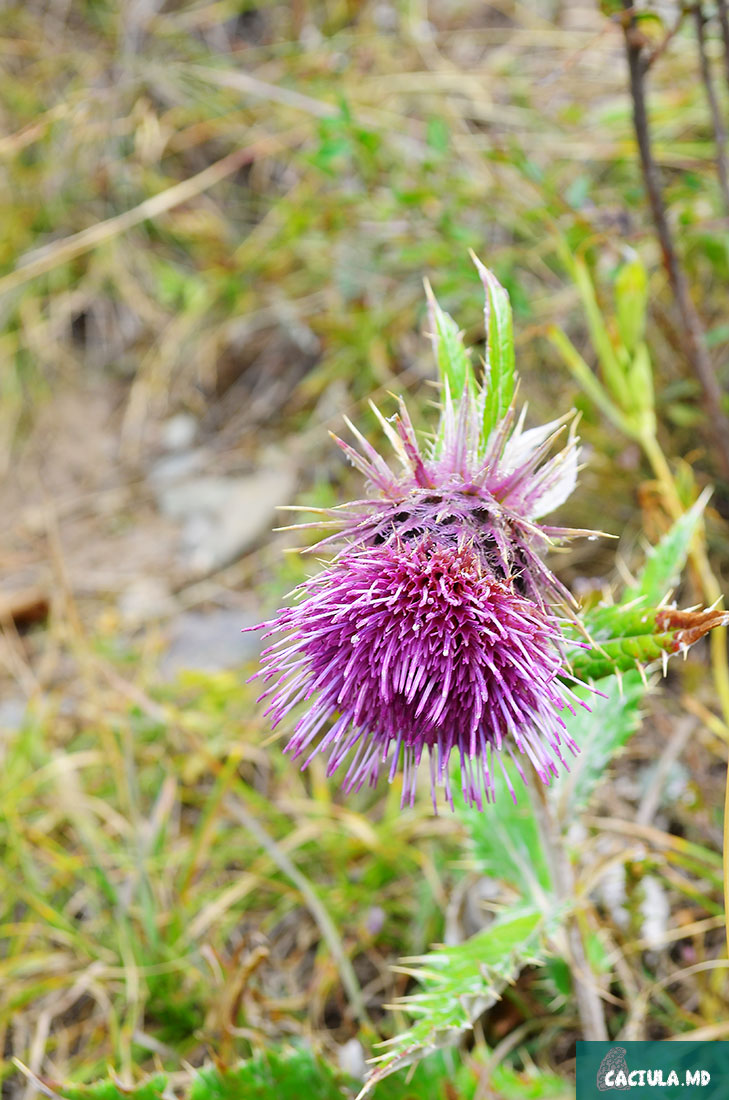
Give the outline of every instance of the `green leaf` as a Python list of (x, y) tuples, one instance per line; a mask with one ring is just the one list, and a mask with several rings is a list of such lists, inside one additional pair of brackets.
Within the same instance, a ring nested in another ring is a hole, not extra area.
[(484, 439), (488, 437), (494, 427), (508, 412), (514, 395), (515, 377), (515, 358), (512, 313), (508, 294), (490, 270), (471, 252), (471, 256), (481, 278), (486, 294), (484, 314), (485, 318), (486, 346), (484, 388), (486, 392), (484, 416)]
[(632, 355), (644, 338), (648, 283), (646, 271), (639, 257), (634, 253), (632, 258), (619, 268), (615, 282), (615, 294), (617, 321), (620, 338), (627, 351)]
[[(726, 624), (727, 616), (723, 611), (709, 610), (691, 612), (657, 606), (678, 583), (690, 549), (691, 543), (711, 493), (707, 488), (691, 507), (649, 553), (636, 584), (626, 588), (618, 605), (590, 609), (582, 618), (583, 625), (594, 646), (570, 651), (573, 673), (581, 680), (597, 680), (616, 671), (624, 671), (683, 651), (715, 627)], [(575, 630), (572, 641), (580, 640)]]
[[(189, 1100), (341, 1100), (354, 1096), (357, 1086), (354, 1080), (338, 1069), (329, 1065), (305, 1046), (285, 1050), (272, 1049), (224, 1070), (211, 1065), (195, 1072), (185, 1081), (178, 1080), (173, 1091), (166, 1074), (155, 1074), (128, 1089), (112, 1077), (89, 1085), (64, 1085), (40, 1079), (26, 1068), (26, 1076), (39, 1093), (44, 1092), (71, 1100), (163, 1100), (177, 1094)], [(441, 1100), (473, 1100), (477, 1092), (484, 1065), (488, 1063), (489, 1051), (482, 1048), (467, 1059), (452, 1051), (437, 1051), (427, 1056), (414, 1068), (390, 1075), (377, 1086), (376, 1100)], [(489, 1072), (490, 1087), (505, 1100), (556, 1100), (569, 1095), (568, 1083), (554, 1075), (538, 1073), (532, 1065), (528, 1070), (518, 1071), (498, 1063)]]
[(654, 408), (655, 404), (653, 372), (649, 351), (645, 343), (641, 342), (636, 348), (627, 370), (627, 378), (630, 391), (633, 414), (632, 418), (636, 425), (639, 434), (643, 435), (647, 433), (651, 435), (655, 433), (656, 424)]
[(573, 376), (591, 400), (621, 431), (632, 437), (634, 433), (633, 428), (569, 338), (563, 331), (555, 326), (550, 326), (546, 333), (547, 337), (561, 355)]
[(658, 13), (649, 11), (643, 11), (641, 12), (635, 12), (633, 17), (642, 35), (646, 41), (651, 42), (655, 45), (659, 45), (664, 38), (667, 32), (665, 22)]
[[(682, 653), (712, 629), (729, 623), (729, 613), (719, 610), (683, 611), (673, 608), (646, 609), (642, 599), (639, 606), (634, 605), (597, 608), (585, 615), (583, 622), (594, 644), (586, 648), (570, 649), (569, 656), (572, 671), (579, 680), (592, 682), (615, 673), (643, 666), (677, 653)], [(576, 630), (571, 639), (576, 641), (578, 637)]]
[(667, 593), (678, 585), (681, 573), (686, 563), (692, 540), (712, 491), (707, 488), (687, 512), (679, 519), (657, 545), (650, 550), (636, 585), (626, 589), (620, 603), (624, 604), (643, 596), (645, 606), (650, 606), (660, 603), (665, 597)]
[(525, 965), (542, 962), (544, 955), (541, 932), (542, 920), (540, 912), (520, 910), (501, 917), (487, 929), (461, 944), (439, 948), (424, 956), (402, 962), (416, 965), (398, 968), (417, 978), (423, 989), (398, 1000), (398, 1007), (417, 1018), (409, 1029), (395, 1038), (382, 1044), (390, 1048), (376, 1059), (382, 1063), (372, 1074), (360, 1096), (364, 1096), (379, 1080), (400, 1068), (420, 1059), (435, 1048), (453, 1045), (483, 1012), (499, 999), (506, 984), (513, 982)]
[(598, 302), (592, 277), (585, 261), (579, 256), (573, 256), (565, 241), (560, 241), (558, 245), (560, 256), (572, 277), (581, 299), (592, 344), (598, 356), (604, 382), (621, 409), (627, 412), (631, 408), (629, 388), (623, 369), (607, 328)]
[(578, 745), (581, 752), (569, 763), (570, 772), (561, 772), (550, 791), (550, 797), (556, 802), (560, 820), (564, 822), (575, 820), (576, 815), (586, 807), (594, 790), (615, 755), (638, 728), (640, 721), (639, 706), (647, 688), (637, 671), (633, 670), (622, 677), (622, 688), (614, 674), (598, 681), (594, 686), (606, 696), (591, 693), (586, 689), (577, 689), (577, 693), (591, 708), (575, 707), (576, 713), (565, 716), (568, 733)]
[(441, 309), (429, 284), (426, 280), (425, 287), (428, 304), (431, 339), (441, 380), (447, 383), (451, 397), (456, 401), (460, 399), (467, 385), (473, 385), (473, 375), (467, 352), (464, 346), (462, 335), (452, 317)]
[(515, 804), (505, 784), (499, 791), (497, 805), (493, 811), (482, 812), (476, 809), (459, 808), (458, 813), (468, 829), (476, 862), (485, 875), (498, 880), (515, 889), (523, 900), (535, 909), (545, 909), (545, 899), (550, 898), (553, 892), (550, 870), (543, 847), (538, 824), (529, 799), (523, 795)]
[(723, 322), (713, 327), (705, 333), (705, 341), (707, 348), (712, 349), (717, 347), (729, 340), (729, 322)]
[[(184, 1092), (188, 1100), (300, 1100), (343, 1100), (342, 1085), (354, 1086), (354, 1081), (338, 1070), (333, 1069), (307, 1047), (295, 1046), (284, 1050), (272, 1049), (229, 1068), (220, 1069), (216, 1066), (207, 1066), (196, 1072)], [(158, 1074), (130, 1088), (123, 1087), (114, 1078), (87, 1085), (53, 1085), (54, 1092), (66, 1100), (159, 1100), (171, 1094), (168, 1077)], [(36, 1081), (35, 1075), (26, 1070), (31, 1081)]]

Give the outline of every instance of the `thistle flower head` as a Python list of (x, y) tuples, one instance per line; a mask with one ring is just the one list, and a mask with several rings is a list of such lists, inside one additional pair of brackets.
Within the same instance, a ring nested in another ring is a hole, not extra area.
[[(283, 635), (264, 652), (263, 679), (275, 682), (264, 691), (275, 727), (299, 700), (308, 701), (287, 747), (294, 757), (323, 750), (329, 753), (328, 775), (346, 762), (345, 790), (376, 783), (380, 769), (387, 766), (391, 780), (400, 764), (403, 772), (403, 802), (414, 802), (417, 769), (427, 749), (435, 805), (435, 785), (442, 785), (452, 806), (448, 764), (452, 752), (460, 758), (463, 799), (480, 808), (493, 797), (493, 755), (504, 748), (524, 773), (514, 753), (524, 754), (545, 784), (563, 762), (563, 746), (575, 750), (559, 712), (568, 704), (557, 676), (561, 669), (558, 627), (533, 602), (517, 593), (509, 579), (501, 580), (486, 570), (472, 540), (441, 544), (428, 534), (406, 541), (399, 539), (344, 555), (311, 582), (300, 587), (300, 600), (268, 624), (269, 632)], [(325, 735), (316, 743), (319, 733), (333, 719)]]
[(513, 355), (508, 298), (490, 274), (480, 267), (493, 313), (486, 312), (489, 346), (498, 345), (483, 386), (478, 385), (446, 315), (433, 311), (431, 321), (450, 339), (434, 340), (443, 378), (443, 407), (438, 429), (428, 444), (421, 448), (403, 401), (392, 423), (374, 409), (399, 463), (396, 472), (351, 424), (360, 449), (336, 441), (366, 479), (369, 496), (329, 512), (337, 530), (317, 545), (335, 550), (334, 558), (320, 574), (298, 588), (296, 600), (263, 626), (278, 639), (264, 651), (260, 675), (274, 727), (303, 705), (286, 750), (308, 762), (318, 750), (329, 753), (328, 775), (346, 763), (345, 789), (374, 783), (385, 766), (391, 779), (403, 769), (403, 803), (414, 801), (417, 771), (424, 754), (428, 755), (434, 806), (436, 786), (442, 785), (452, 806), (448, 761), (454, 752), (460, 761), (464, 799), (480, 808), (493, 797), (495, 766), (500, 765), (514, 797), (502, 757), (510, 755), (524, 779), (532, 769), (545, 784), (564, 764), (564, 750), (577, 751), (562, 718), (570, 698), (559, 617), (569, 605), (569, 595), (541, 558), (548, 546), (581, 532), (541, 524), (541, 519), (567, 498), (576, 484), (578, 451), (574, 432), (568, 433), (561, 450), (554, 454), (564, 421), (524, 431), (524, 414), (517, 421), (513, 401)]

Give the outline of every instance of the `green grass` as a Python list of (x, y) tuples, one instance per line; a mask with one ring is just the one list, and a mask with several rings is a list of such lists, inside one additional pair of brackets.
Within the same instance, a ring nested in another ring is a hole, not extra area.
[[(75, 1080), (94, 1080), (111, 1064), (129, 1072), (155, 1056), (163, 1068), (175, 1070), (214, 1051), (222, 1058), (265, 1047), (273, 1019), (279, 1021), (274, 1031), (327, 1026), (340, 1036), (350, 1035), (356, 1021), (316, 917), (298, 888), (235, 816), (238, 807), (247, 812), (321, 899), (358, 985), (370, 984), (369, 1003), (396, 984), (384, 961), (405, 946), (417, 952), (442, 935), (442, 911), (429, 890), (418, 891), (418, 919), (412, 920), (413, 884), (424, 875), (445, 889), (458, 848), (455, 823), (399, 811), (394, 790), (342, 805), (334, 801), (320, 770), (305, 778), (276, 751), (262, 749), (263, 728), (252, 734), (253, 694), (238, 674), (190, 675), (158, 701), (144, 696), (131, 706), (119, 692), (124, 682), (115, 676), (115, 692), (104, 692), (97, 679), (82, 685), (79, 703), (86, 720), (65, 720), (50, 708), (29, 720), (8, 748), (2, 779), (3, 937), (9, 949), (2, 961), (3, 988), (0, 1027), (16, 1037), (19, 1021), (48, 1018), (47, 1055)], [(83, 1048), (73, 1057), (78, 1026), (84, 1030)]]

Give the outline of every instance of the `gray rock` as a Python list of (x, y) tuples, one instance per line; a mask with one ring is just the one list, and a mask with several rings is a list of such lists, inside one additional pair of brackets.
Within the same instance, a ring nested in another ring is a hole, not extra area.
[(206, 613), (193, 611), (182, 614), (172, 625), (169, 648), (162, 658), (159, 668), (160, 676), (170, 680), (183, 670), (200, 670), (213, 672), (236, 667), (257, 657), (261, 648), (261, 636), (259, 632), (242, 633), (243, 628), (256, 625), (259, 620), (252, 615), (229, 609), (219, 609)]
[(139, 576), (132, 581), (120, 595), (118, 603), (119, 613), (126, 622), (133, 624), (164, 617), (174, 610), (174, 604), (169, 587), (162, 578), (151, 576)]
[(295, 475), (290, 467), (279, 466), (262, 469), (254, 475), (243, 477), (222, 477), (204, 476), (187, 478), (160, 487), (158, 498), (161, 509), (167, 516), (182, 524), (182, 552), (185, 563), (195, 575), (206, 575), (236, 560), (276, 525), (276, 506), (291, 501), (295, 487)]
[(158, 499), (159, 506), (164, 510), (162, 502), (167, 486), (174, 484), (204, 468), (210, 457), (208, 452), (201, 448), (190, 451), (184, 451), (168, 455), (158, 460), (152, 467), (148, 475), (148, 479), (154, 489)]
[(0, 729), (13, 732), (19, 729), (24, 721), (27, 709), (27, 701), (20, 697), (11, 697), (0, 700)]

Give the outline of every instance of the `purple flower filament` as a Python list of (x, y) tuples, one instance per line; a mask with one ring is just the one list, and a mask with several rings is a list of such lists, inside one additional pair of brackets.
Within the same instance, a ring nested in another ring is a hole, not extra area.
[[(418, 766), (426, 748), (429, 756), (434, 806), (436, 785), (443, 785), (448, 803), (453, 806), (448, 766), (452, 751), (460, 757), (463, 799), (480, 808), (494, 796), (493, 762), (504, 746), (523, 776), (523, 769), (513, 750), (527, 757), (545, 784), (563, 762), (562, 747), (575, 751), (559, 713), (568, 704), (557, 676), (562, 670), (559, 629), (533, 602), (517, 593), (512, 584), (486, 572), (470, 541), (463, 538), (457, 546), (440, 545), (429, 535), (408, 544), (400, 540), (340, 557), (332, 566), (302, 588), (302, 600), (271, 623), (269, 632), (285, 635), (264, 652), (263, 680), (278, 679), (265, 691), (274, 727), (303, 699), (309, 704), (286, 748), (296, 757), (311, 749), (304, 767), (319, 750), (329, 752), (329, 776), (346, 762), (345, 791), (375, 784), (388, 759), (390, 781), (401, 763), (403, 774), (402, 804), (414, 802)], [(312, 749), (320, 730), (334, 717), (330, 730)]]

